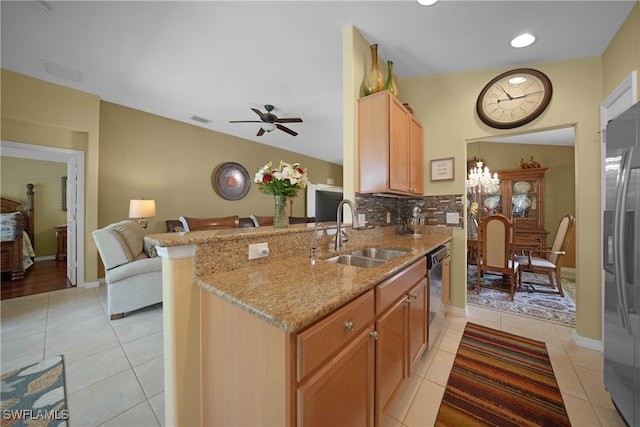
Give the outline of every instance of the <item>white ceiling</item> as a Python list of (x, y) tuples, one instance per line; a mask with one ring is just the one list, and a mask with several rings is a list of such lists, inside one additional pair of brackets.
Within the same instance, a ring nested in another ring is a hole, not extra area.
[[(413, 0), (391, 1), (205, 1), (193, 2), (171, 1), (68, 1), (1, 1), (1, 67), (94, 94), (107, 101), (337, 163), (342, 165), (342, 32), (347, 25), (355, 25), (369, 42), (379, 44), (380, 57), (393, 60), (395, 72), (399, 78), (560, 60), (601, 55), (637, 0), (611, 1), (465, 1), (443, 0), (431, 7), (422, 7)], [(305, 123), (286, 124), (300, 135), (294, 137), (277, 130), (257, 138), (258, 123), (227, 123), (231, 120), (256, 120), (251, 107), (264, 111), (264, 104), (273, 104), (279, 117), (302, 117)], [(536, 34), (539, 40), (529, 48), (517, 50), (509, 47), (510, 38), (524, 31)], [(79, 82), (44, 72), (45, 62), (73, 75), (78, 72)], [(189, 119), (193, 114), (212, 120), (203, 125)]]

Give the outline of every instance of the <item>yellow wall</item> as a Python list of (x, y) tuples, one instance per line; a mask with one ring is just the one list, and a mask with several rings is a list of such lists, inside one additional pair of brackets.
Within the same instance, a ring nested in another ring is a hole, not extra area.
[[(310, 181), (314, 183), (326, 183), (327, 178), (334, 178), (336, 186), (342, 184), (342, 166), (291, 152), (143, 112), (107, 102), (101, 102), (100, 133), (101, 140), (99, 186), (99, 227), (127, 218), (130, 199), (143, 198), (156, 200), (157, 216), (149, 219), (149, 232), (166, 232), (164, 220), (176, 219), (180, 216), (211, 217), (234, 215), (246, 217), (252, 214), (267, 216), (273, 215), (274, 207), (273, 197), (260, 193), (256, 184), (252, 184), (248, 196), (237, 201), (225, 200), (215, 192), (212, 183), (215, 168), (222, 162), (237, 162), (246, 168), (252, 181), (257, 170), (271, 160), (276, 166), (282, 160), (289, 162), (298, 162), (307, 169)], [(293, 216), (305, 216), (306, 209), (305, 192), (300, 190), (293, 204)]]
[(3, 69), (0, 73), (2, 91), (1, 106), (1, 121), (0, 136), (2, 140), (84, 151), (85, 155), (85, 282), (97, 281), (97, 251), (90, 232), (97, 228), (98, 208), (98, 156), (99, 134), (99, 98), (94, 95), (53, 84)]
[(620, 83), (625, 78), (634, 70), (638, 70), (637, 81), (638, 86), (640, 87), (640, 2), (636, 1), (636, 4), (620, 29), (608, 47), (603, 54), (603, 98), (606, 98)]
[(65, 163), (16, 158), (0, 157), (0, 174), (2, 186), (1, 192), (3, 197), (23, 203), (22, 209), (26, 209), (26, 183), (34, 183), (34, 206), (35, 210), (34, 239), (34, 249), (37, 257), (55, 256), (57, 251), (57, 241), (55, 233), (55, 225), (66, 224), (66, 212), (62, 210), (61, 203), (62, 198), (61, 187), (61, 177), (67, 174), (67, 167)]

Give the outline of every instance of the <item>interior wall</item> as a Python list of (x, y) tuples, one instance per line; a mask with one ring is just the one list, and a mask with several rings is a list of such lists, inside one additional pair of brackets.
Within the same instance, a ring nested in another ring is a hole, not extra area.
[(54, 226), (66, 223), (66, 212), (61, 209), (61, 177), (67, 174), (67, 167), (66, 163), (25, 159), (0, 156), (0, 179), (2, 183), (1, 195), (6, 198), (24, 203), (21, 209), (26, 209), (26, 183), (34, 183), (34, 207), (35, 212), (34, 249), (36, 257), (55, 256), (57, 251), (57, 240)]
[(83, 151), (85, 155), (85, 183), (84, 278), (78, 278), (86, 283), (94, 283), (97, 279), (98, 256), (91, 232), (97, 228), (98, 208), (98, 157), (99, 135), (99, 98), (95, 95), (68, 88), (7, 70), (1, 68), (0, 73), (2, 91), (0, 117), (1, 117), (0, 140)]
[[(342, 166), (273, 147), (103, 101), (101, 103), (100, 126), (99, 227), (127, 218), (130, 199), (144, 198), (156, 200), (157, 216), (149, 219), (149, 231), (153, 233), (165, 233), (165, 219), (177, 219), (181, 216), (204, 217), (216, 217), (232, 215), (247, 217), (253, 214), (264, 216), (273, 216), (274, 204), (273, 197), (259, 192), (257, 184), (252, 183), (248, 195), (241, 200), (233, 201), (224, 199), (215, 192), (212, 181), (216, 167), (223, 162), (235, 162), (240, 164), (248, 171), (251, 182), (256, 172), (270, 160), (277, 166), (281, 160), (291, 163), (298, 162), (306, 169), (311, 183), (326, 183), (328, 178), (335, 179), (335, 185), (342, 186)], [(293, 204), (293, 216), (306, 216), (305, 191), (300, 191)], [(301, 139), (300, 144), (306, 143)]]

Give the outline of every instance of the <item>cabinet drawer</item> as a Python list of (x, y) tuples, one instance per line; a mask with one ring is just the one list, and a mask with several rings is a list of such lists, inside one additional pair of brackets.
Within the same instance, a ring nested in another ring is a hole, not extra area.
[(379, 314), (384, 312), (392, 304), (399, 298), (406, 294), (417, 282), (426, 276), (426, 258), (423, 257), (410, 266), (406, 268), (401, 272), (390, 278), (376, 287), (376, 309)]
[(297, 336), (297, 380), (300, 381), (315, 369), (364, 328), (368, 326), (373, 320), (375, 315), (374, 298), (374, 291), (370, 290), (366, 293), (304, 331)]

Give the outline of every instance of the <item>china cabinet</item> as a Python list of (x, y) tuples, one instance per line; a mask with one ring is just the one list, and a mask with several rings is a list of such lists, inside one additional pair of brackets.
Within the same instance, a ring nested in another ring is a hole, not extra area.
[(420, 123), (395, 96), (385, 90), (358, 100), (358, 162), (359, 178), (358, 191), (364, 193), (386, 193), (415, 196), (423, 194), (423, 129)]
[(520, 169), (497, 171), (500, 182), (500, 186), (493, 191), (477, 190), (469, 190), (468, 197), (470, 209), (474, 210), (472, 203), (477, 203), (476, 219), (479, 223), (484, 217), (497, 213), (505, 215), (515, 223), (516, 235), (516, 247), (522, 249), (546, 246), (546, 239), (549, 232), (545, 229), (544, 214), (544, 197), (545, 173), (548, 168), (536, 168)]

